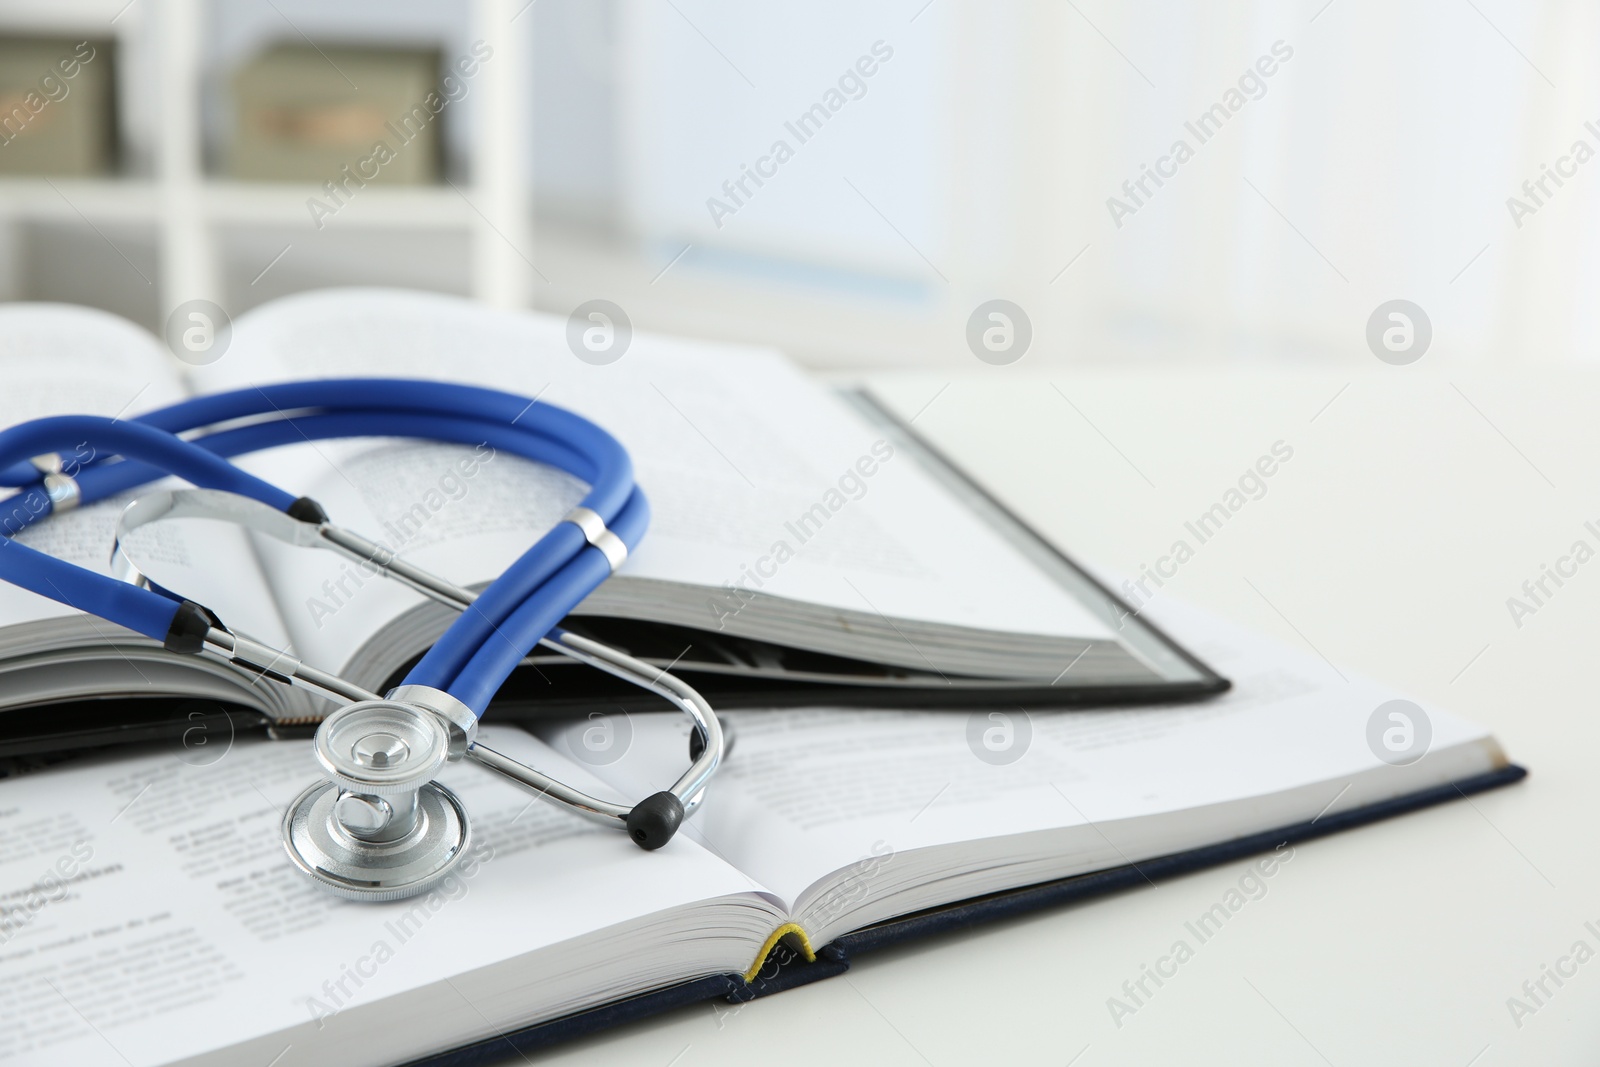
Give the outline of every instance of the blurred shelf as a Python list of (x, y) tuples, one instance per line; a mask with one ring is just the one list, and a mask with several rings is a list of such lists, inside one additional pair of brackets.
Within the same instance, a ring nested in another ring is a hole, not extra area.
[(157, 224), (159, 220), (159, 188), (154, 181), (131, 179), (92, 179), (57, 177), (2, 177), (0, 181), (0, 218), (9, 221), (78, 221)]
[[(483, 221), (470, 203), (474, 190), (449, 186), (370, 186), (356, 190), (338, 206), (319, 185), (291, 183), (252, 183), (218, 179), (202, 183), (192, 207), (213, 224), (279, 226), (316, 226), (309, 204), (314, 199), (338, 208), (334, 214), (321, 217), (325, 226), (354, 226), (435, 229), (478, 225)], [(0, 218), (9, 221), (74, 221), (157, 224), (161, 219), (161, 187), (157, 182), (139, 179), (28, 178), (0, 178)]]
[(8, 29), (44, 34), (71, 33), (100, 37), (113, 35), (140, 20), (143, 14), (138, 5), (126, 0), (53, 0), (48, 4), (40, 4), (31, 0), (0, 0), (0, 19)]
[[(527, 306), (534, 270), (520, 249), (532, 246), (532, 183), (521, 151), (530, 125), (529, 22), (512, 25), (527, 0), (469, 0), (470, 29), (493, 45), (496, 63), (484, 67), (474, 82), (476, 120), (468, 165), (473, 182), (424, 186), (364, 185), (335, 201), (321, 184), (236, 181), (206, 174), (200, 116), (206, 43), (202, 31), (206, 18), (226, 17), (226, 6), (197, 0), (53, 0), (48, 6), (25, 0), (0, 0), (0, 29), (12, 32), (57, 32), (116, 37), (119, 69), (129, 76), (119, 82), (119, 120), (129, 159), (149, 176), (82, 178), (31, 176), (0, 177), (0, 226), (37, 222), (154, 229), (156, 235), (158, 304), (165, 310), (195, 296), (226, 302), (229, 297), (219, 265), (219, 244), (226, 230), (291, 228), (310, 234), (339, 230), (406, 233), (427, 230), (465, 232), (471, 248), (470, 284), (473, 295), (497, 306)], [(135, 115), (143, 116), (150, 144), (130, 144)], [(319, 216), (312, 213), (313, 199), (335, 209)]]
[(211, 222), (233, 224), (290, 225), (316, 226), (309, 203), (313, 200), (337, 207), (336, 214), (322, 216), (323, 227), (346, 226), (378, 226), (400, 228), (439, 228), (477, 225), (482, 221), (467, 198), (477, 198), (474, 189), (448, 186), (369, 186), (352, 190), (342, 206), (337, 204), (320, 185), (292, 183), (252, 183), (218, 179), (205, 182), (202, 188), (203, 209)]

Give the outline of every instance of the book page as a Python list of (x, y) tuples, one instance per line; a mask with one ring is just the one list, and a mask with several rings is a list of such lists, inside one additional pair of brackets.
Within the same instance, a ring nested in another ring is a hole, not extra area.
[[(486, 1024), (448, 986), (424, 1013), (430, 1023), (387, 1036), (369, 1026), (362, 1049), (341, 1058), (322, 1046), (351, 1039), (350, 1027), (386, 998), (450, 980), (477, 992), (461, 975), (527, 953), (727, 894), (759, 901), (748, 880), (687, 839), (646, 854), (619, 832), (595, 825), (471, 764), (452, 764), (440, 778), (465, 802), (475, 839), (458, 870), (426, 896), (384, 904), (344, 902), (306, 882), (283, 855), (278, 826), (285, 805), (319, 776), (307, 743), (215, 738), (211, 746), (179, 746), (139, 758), (85, 763), (0, 783), (0, 1063), (97, 1066), (168, 1062), (272, 1034), (291, 1033), (258, 1060), (264, 1065), (293, 1043), (287, 1063), (394, 1062), (466, 1040)], [(577, 993), (608, 967), (647, 986), (647, 935), (592, 952), (552, 975)], [(488, 729), (485, 740), (580, 787), (605, 788), (518, 729)], [(711, 938), (707, 972), (742, 970), (775, 922), (767, 905), (750, 929)], [(700, 951), (691, 945), (665, 957), (682, 962)], [(634, 990), (602, 989), (608, 999)]]
[[(587, 364), (569, 352), (562, 318), (501, 312), (440, 295), (337, 289), (280, 300), (240, 319), (228, 357), (196, 373), (196, 384), (209, 391), (289, 378), (355, 375), (438, 378), (490, 386), (568, 407), (608, 428), (627, 445), (654, 512), (651, 531), (621, 573), (724, 590), (729, 584), (842, 609), (1013, 632), (1106, 638), (1110, 631), (922, 473), (910, 459), (900, 460), (859, 417), (773, 352), (636, 335), (622, 359), (606, 367)], [(580, 486), (505, 456), (481, 465), (470, 478), (448, 476), (462, 456), (418, 450), (385, 457), (390, 445), (320, 442), (269, 468), (284, 478), (298, 471), (295, 490), (320, 499), (337, 521), (392, 543), (409, 560), (465, 584), (489, 581), (582, 494)], [(280, 582), (280, 598), (296, 636), (314, 633), (329, 663), (360, 645), (394, 614), (389, 591), (362, 592), (358, 607), (330, 618), (306, 593), (340, 577), (336, 562), (282, 563), (275, 557), (270, 568), (295, 567), (293, 589)], [(707, 597), (706, 628), (737, 600)]]
[[(127, 417), (183, 399), (187, 392), (175, 361), (153, 336), (130, 322), (101, 311), (68, 305), (12, 304), (0, 306), (0, 372), (7, 384), (0, 394), (0, 427), (49, 415), (78, 414)], [(216, 609), (226, 619), (236, 619), (261, 640), (283, 642), (287, 636), (247, 538), (235, 528), (209, 524), (202, 530), (164, 524), (139, 535), (138, 558), (150, 561), (164, 585)], [(23, 543), (100, 573), (107, 573), (117, 518), (130, 497), (124, 496), (51, 517), (25, 530), (18, 539)], [(77, 611), (38, 595), (0, 582), (0, 627), (81, 617)], [(127, 633), (110, 623), (82, 618), (86, 633), (98, 642), (128, 638)]]
[[(1491, 769), (1492, 755), (1484, 731), (1435, 707), (1409, 713), (1428, 735), (1425, 756), (1409, 766), (1389, 766), (1368, 742), (1373, 713), (1398, 694), (1363, 679), (1342, 680), (1321, 661), (1166, 599), (1156, 622), (1234, 681), (1233, 691), (1204, 703), (1105, 710), (1050, 711), (1005, 707), (977, 711), (777, 710), (727, 713), (736, 742), (689, 832), (780, 895), (796, 912), (815, 907), (819, 885), (838, 893), (839, 871), (850, 884), (851, 905), (922, 880), (952, 885), (944, 902), (991, 890), (963, 889), (957, 876), (972, 868), (1028, 860), (1054, 872), (1030, 881), (1118, 865), (1281, 826)], [(626, 752), (603, 769), (607, 776), (638, 791), (658, 787), (680, 772), (686, 727), (681, 716), (644, 715), (606, 723), (612, 736), (627, 736)], [(594, 722), (540, 731), (560, 751), (580, 753)], [(1062, 837), (1046, 848), (1022, 835), (1076, 828), (1081, 856), (1060, 856)], [(845, 916), (823, 904), (824, 919), (851, 928), (895, 912)], [(955, 845), (964, 849), (921, 864), (919, 854)]]

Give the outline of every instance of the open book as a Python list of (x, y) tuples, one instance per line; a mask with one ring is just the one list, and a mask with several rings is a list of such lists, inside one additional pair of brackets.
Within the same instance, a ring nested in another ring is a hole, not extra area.
[[(571, 408), (613, 431), (629, 449), (655, 515), (642, 547), (574, 613), (569, 626), (684, 674), (717, 704), (1070, 702), (1197, 697), (1221, 691), (1228, 683), (1146, 623), (1016, 521), (864, 397), (827, 391), (770, 351), (637, 335), (620, 361), (598, 367), (573, 356), (560, 317), (491, 311), (452, 297), (381, 290), (333, 290), (276, 301), (239, 318), (228, 351), (209, 367), (185, 368), (139, 327), (101, 312), (50, 304), (0, 307), (0, 423), (71, 410), (127, 417), (187, 395), (295, 378), (341, 376), (440, 378), (487, 385)], [(479, 448), (398, 439), (311, 442), (245, 458), (240, 463), (416, 564), (471, 588), (485, 585), (580, 499), (585, 487), (570, 476)], [(128, 547), (152, 579), (214, 609), (226, 624), (380, 693), (429, 647), (452, 619), (448, 610), (329, 553), (288, 547), (211, 521), (175, 520), (136, 531)], [(0, 587), (0, 754), (61, 747), (64, 720), (99, 738), (146, 738), (216, 719), (215, 701), (254, 707), (264, 725), (314, 722), (326, 709), (311, 697), (202, 660), (174, 658), (147, 641), (18, 589)], [(591, 706), (597, 696), (646, 709), (648, 699), (601, 674), (545, 655), (506, 689), (496, 714)], [(104, 570), (121, 501), (110, 501), (48, 520), (21, 535), (33, 546)], [(136, 695), (170, 699), (75, 709), (70, 720), (44, 704)]]
[[(425, 898), (378, 905), (341, 902), (303, 883), (283, 858), (277, 832), (282, 806), (315, 772), (305, 744), (213, 737), (207, 746), (173, 744), (131, 759), (80, 756), (67, 766), (0, 782), (0, 1065), (272, 1064), (281, 1067), (411, 1064), (455, 1049), (450, 1064), (498, 1062), (537, 1045), (717, 994), (740, 997), (839, 972), (864, 948), (1089, 889), (1168, 877), (1173, 871), (1257, 851), (1251, 881), (1194, 920), (1191, 951), (1248, 903), (1244, 894), (1294, 860), (1295, 842), (1320, 832), (1521, 776), (1484, 732), (1437, 709), (1407, 706), (1418, 749), (1399, 762), (1371, 738), (1372, 717), (1394, 694), (1167, 602), (1162, 620), (1236, 680), (1233, 690), (1213, 701), (1141, 709), (1038, 712), (774, 710), (731, 713), (739, 740), (701, 810), (665, 849), (649, 853), (470, 764), (451, 766), (443, 778), (471, 807), (478, 843), (458, 873)], [(670, 779), (686, 739), (677, 715), (646, 714), (546, 728), (539, 737), (512, 726), (485, 726), (494, 745), (600, 795), (643, 795)], [(632, 738), (601, 761), (587, 742), (600, 728)]]

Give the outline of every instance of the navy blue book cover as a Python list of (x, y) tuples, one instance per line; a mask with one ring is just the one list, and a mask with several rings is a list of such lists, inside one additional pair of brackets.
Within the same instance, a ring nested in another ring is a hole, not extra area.
[(843, 936), (817, 949), (812, 960), (782, 941), (770, 951), (750, 982), (741, 974), (715, 975), (643, 994), (414, 1061), (403, 1067), (481, 1067), (678, 1008), (719, 998), (729, 1002), (743, 1002), (842, 974), (856, 956), (884, 947), (1116, 892), (1267, 852), (1284, 843), (1294, 844), (1521, 781), (1528, 772), (1514, 763), (1474, 777), (1289, 826), (1123, 866), (984, 896), (889, 920)]

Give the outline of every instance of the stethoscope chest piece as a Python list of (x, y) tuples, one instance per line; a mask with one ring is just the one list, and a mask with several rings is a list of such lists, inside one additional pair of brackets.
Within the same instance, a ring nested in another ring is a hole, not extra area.
[(286, 849), (294, 864), (322, 887), (348, 899), (378, 902), (426, 893), (446, 877), (459, 862), (470, 844), (470, 826), (460, 801), (450, 790), (432, 780), (449, 758), (450, 729), (437, 715), (415, 705), (378, 700), (353, 703), (331, 714), (316, 734), (315, 755), (329, 779), (305, 789), (285, 811), (281, 830)]

